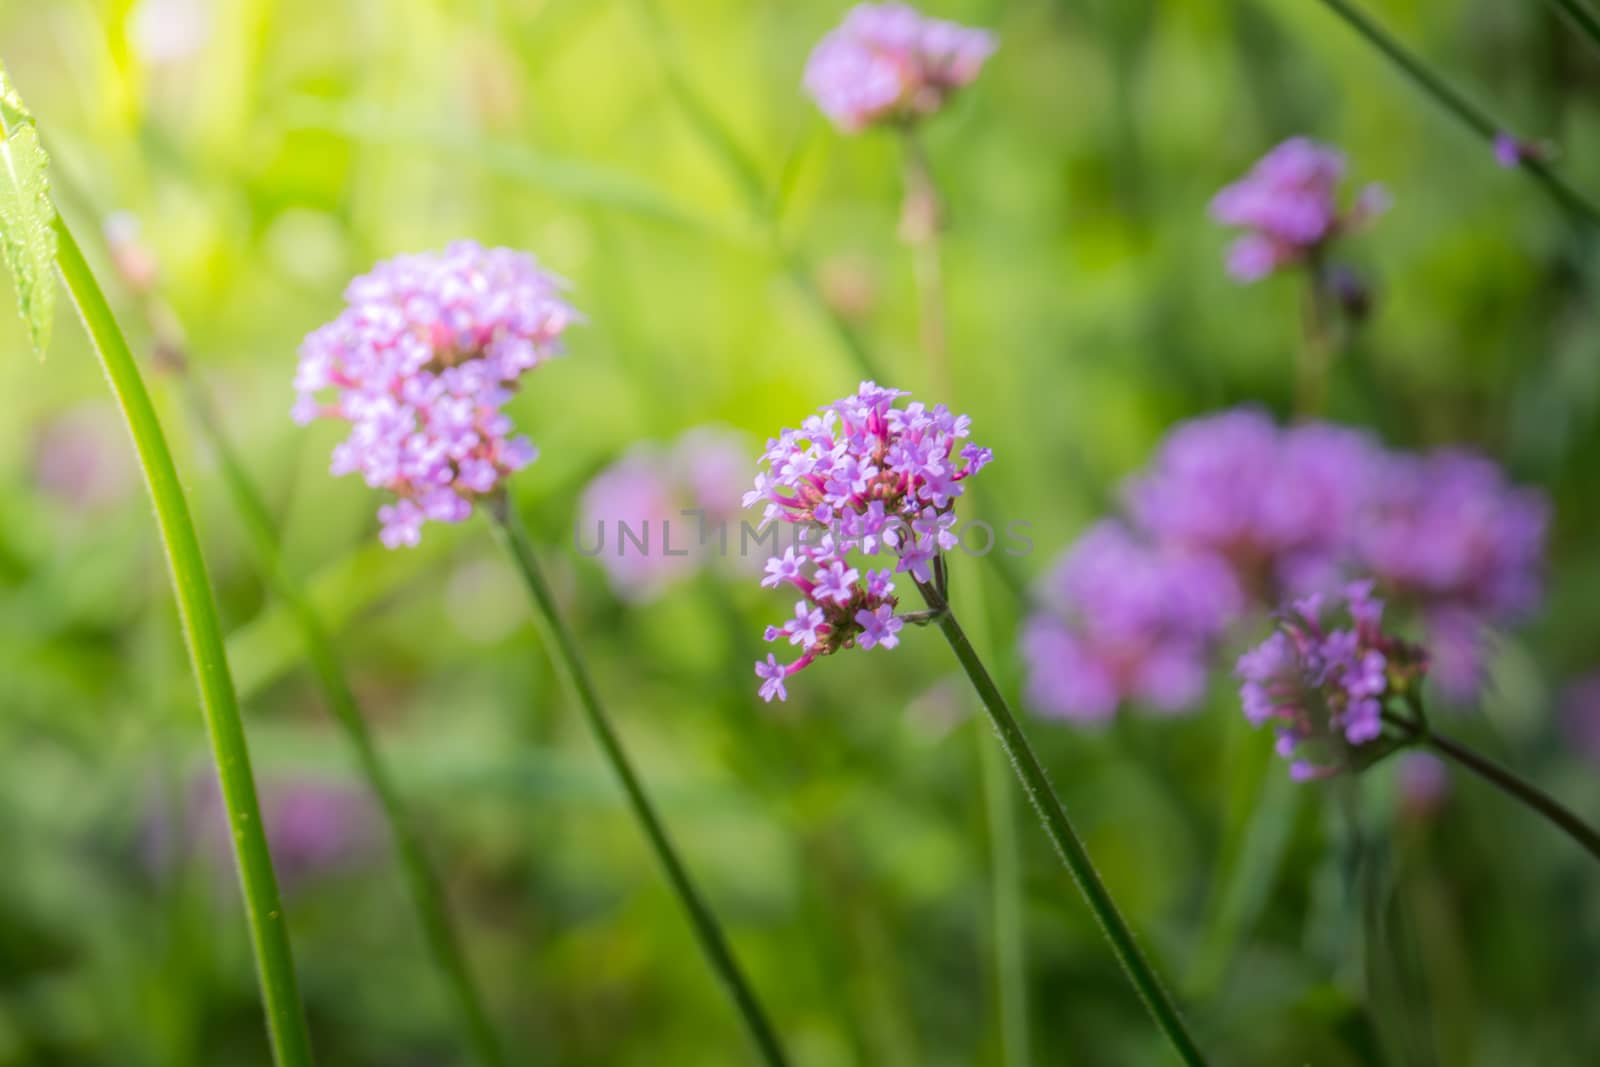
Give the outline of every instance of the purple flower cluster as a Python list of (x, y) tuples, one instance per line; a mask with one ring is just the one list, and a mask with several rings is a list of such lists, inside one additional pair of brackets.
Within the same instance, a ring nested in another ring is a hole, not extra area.
[(1043, 609), (1026, 623), (1021, 637), (1023, 654), (1032, 666), (1028, 687), (1031, 704), (1045, 714), (1088, 721), (1108, 720), (1123, 701), (1136, 701), (1171, 713), (1191, 707), (1204, 693), (1218, 637), (1244, 605), (1239, 586), (1227, 566), (1215, 556), (1155, 546), (1116, 521), (1106, 519), (1083, 536), (1043, 582)]
[[(767, 641), (786, 640), (801, 650), (800, 659), (784, 665), (772, 654), (755, 666), (764, 700), (786, 699), (785, 680), (820, 657), (851, 646), (895, 648), (904, 621), (895, 614), (894, 573), (910, 573), (917, 582), (931, 582), (937, 556), (955, 545), (953, 506), (968, 479), (992, 459), (990, 450), (961, 442), (969, 436), (970, 419), (939, 405), (931, 409), (916, 401), (898, 409), (894, 402), (909, 394), (863, 381), (856, 395), (840, 400), (769, 442), (753, 489), (743, 497), (746, 508), (763, 504), (763, 526), (775, 519), (798, 528), (795, 545), (768, 560), (763, 587), (791, 586), (800, 593), (792, 619), (766, 630)], [(848, 558), (854, 549), (869, 557), (889, 552), (897, 559), (893, 570), (857, 567)]]
[(869, 4), (854, 6), (840, 26), (826, 35), (812, 51), (804, 76), (805, 86), (823, 111), (842, 129), (853, 134), (875, 123), (904, 122), (937, 112), (953, 92), (973, 81), (997, 45), (992, 33), (925, 16), (908, 5), (896, 3)]
[[(286, 891), (295, 891), (322, 875), (355, 866), (371, 858), (381, 840), (379, 815), (366, 793), (342, 784), (292, 777), (270, 777), (261, 779), (258, 788), (263, 823), (277, 873)], [(179, 857), (195, 849), (221, 872), (232, 863), (231, 835), (221, 793), (213, 776), (195, 777), (188, 790), (183, 819), (176, 823), (157, 807), (144, 828), (143, 850), (145, 863), (154, 871), (168, 870)]]
[(580, 502), (582, 537), (595, 536), (597, 547), (595, 554), (616, 593), (635, 602), (652, 599), (673, 583), (712, 562), (712, 550), (726, 547), (726, 524), (738, 515), (740, 494), (748, 473), (749, 455), (738, 433), (709, 427), (688, 431), (668, 448), (637, 447), (597, 475), (584, 490)]
[[(1419, 455), (1387, 451), (1364, 433), (1323, 422), (1281, 428), (1262, 412), (1237, 410), (1182, 423), (1173, 429), (1146, 470), (1132, 477), (1123, 490), (1131, 527), (1119, 542), (1144, 548), (1109, 551), (1105, 534), (1091, 532), (1042, 586), (1042, 609), (1028, 626), (1022, 648), (1036, 705), (1046, 713), (1091, 721), (1105, 718), (1118, 701), (1136, 701), (1167, 710), (1191, 704), (1201, 696), (1200, 686), (1155, 689), (1137, 679), (1174, 670), (1172, 663), (1203, 664), (1243, 605), (1271, 608), (1287, 599), (1333, 588), (1354, 578), (1371, 578), (1392, 602), (1417, 614), (1424, 624), (1436, 683), (1453, 699), (1468, 700), (1481, 684), (1486, 627), (1518, 621), (1537, 607), (1548, 510), (1542, 494), (1512, 486), (1494, 463), (1456, 450)], [(1133, 576), (1127, 581), (1089, 582), (1069, 576), (1098, 568)], [(1140, 604), (1165, 603), (1169, 612), (1129, 611), (1128, 599)], [(1233, 579), (1231, 589), (1216, 579), (1216, 563)], [(1095, 633), (1116, 633), (1109, 643)]]
[(332, 474), (361, 473), (369, 486), (390, 491), (399, 499), (378, 511), (386, 546), (416, 545), (423, 521), (464, 522), (475, 499), (495, 490), (510, 473), (532, 462), (537, 452), (527, 438), (516, 435), (503, 409), (524, 373), (559, 352), (559, 337), (577, 316), (561, 295), (562, 282), (540, 268), (531, 256), (504, 248), (486, 249), (473, 242), (458, 242), (440, 253), (397, 256), (352, 281), (344, 293), (347, 306), (335, 320), (310, 334), (301, 347), (294, 417), (303, 424), (321, 416), (351, 423), (350, 436), (333, 450)]
[(1346, 616), (1347, 626), (1329, 629), (1324, 620), (1328, 607), (1320, 593), (1298, 600), (1279, 617), (1277, 629), (1262, 643), (1241, 656), (1236, 667), (1245, 715), (1254, 726), (1276, 725), (1278, 754), (1291, 761), (1291, 774), (1297, 781), (1325, 777), (1362, 765), (1363, 747), (1382, 738), (1386, 703), (1413, 692), (1428, 668), (1423, 650), (1387, 635), (1382, 630), (1383, 601), (1374, 598), (1370, 581), (1350, 585), (1333, 608)]
[(1345, 158), (1336, 150), (1303, 137), (1293, 137), (1270, 150), (1245, 177), (1221, 190), (1212, 201), (1211, 214), (1218, 222), (1248, 231), (1233, 243), (1227, 258), (1227, 270), (1239, 283), (1253, 282), (1284, 268), (1304, 264), (1318, 255), (1334, 238), (1386, 209), (1388, 196), (1382, 186), (1373, 183), (1363, 188), (1350, 211), (1340, 209), (1338, 194), (1345, 172)]
[(1283, 429), (1262, 411), (1240, 409), (1179, 424), (1164, 440), (1147, 472), (1131, 479), (1124, 493), (1133, 521), (1158, 541), (1218, 555), (1228, 561), (1248, 591), (1274, 604), (1282, 591), (1305, 591), (1325, 587), (1335, 578), (1343, 547), (1351, 540), (1379, 447), (1363, 433), (1329, 424), (1314, 423)]

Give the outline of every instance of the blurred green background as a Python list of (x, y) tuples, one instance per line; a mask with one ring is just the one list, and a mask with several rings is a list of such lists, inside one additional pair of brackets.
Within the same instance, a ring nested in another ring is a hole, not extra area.
[[(847, 6), (831, 0), (2, 1), (0, 55), (35, 112), (55, 162), (56, 192), (140, 349), (150, 350), (149, 318), (115, 281), (98, 230), (113, 211), (135, 215), (189, 349), (281, 525), (288, 562), (329, 615), (365, 708), (422, 823), (514, 1063), (743, 1065), (753, 1057), (531, 629), (521, 591), (480, 523), (426, 529), (422, 548), (390, 553), (375, 542), (375, 493), (325, 472), (338, 427), (288, 421), (298, 340), (337, 312), (344, 282), (380, 258), (465, 237), (527, 249), (568, 279), (588, 322), (511, 406), (544, 455), (513, 484), (622, 728), (800, 1065), (1008, 1064), (996, 937), (1020, 936), (1035, 1063), (1164, 1064), (1166, 1053), (1037, 827), (993, 764), (946, 646), (914, 632), (893, 655), (841, 655), (798, 678), (787, 705), (761, 705), (748, 661), (783, 600), (744, 580), (696, 579), (647, 604), (624, 604), (570, 541), (581, 486), (633, 443), (719, 422), (760, 439), (852, 389), (862, 372), (842, 322), (891, 384), (923, 390), (910, 267), (896, 235), (900, 165), (893, 137), (837, 135), (798, 89), (806, 52)], [(1596, 771), (1564, 746), (1555, 707), (1565, 679), (1600, 665), (1599, 366), (1595, 244), (1315, 3), (1293, 0), (1177, 5), (1147, 0), (945, 0), (932, 12), (998, 30), (1002, 47), (977, 84), (926, 132), (953, 222), (946, 245), (955, 401), (999, 459), (983, 476), (987, 510), (1031, 523), (1037, 549), (1017, 569), (1038, 576), (1177, 418), (1248, 401), (1287, 411), (1300, 303), (1291, 280), (1237, 288), (1220, 269), (1225, 236), (1205, 216), (1209, 196), (1283, 136), (1304, 132), (1344, 147), (1355, 179), (1385, 181), (1396, 206), (1347, 248), (1379, 282), (1379, 305), (1358, 347), (1369, 376), (1336, 375), (1331, 412), (1400, 446), (1471, 443), (1556, 501), (1547, 610), (1501, 643), (1490, 698), (1457, 729), (1596, 817)], [(1600, 877), (1569, 842), (1467, 780), (1428, 818), (1404, 815), (1389, 764), (1354, 783), (1293, 789), (1219, 674), (1208, 709), (1179, 721), (1126, 716), (1100, 734), (1033, 719), (1031, 729), (1109, 884), (1181, 993), (1217, 1064), (1591, 1065), (1600, 1052)], [(154, 525), (93, 356), (64, 308), (48, 361), (34, 360), (15, 315), (0, 319), (0, 1065), (254, 1065), (268, 1058), (232, 872), (168, 841), (209, 760)], [(358, 840), (336, 865), (291, 882), (287, 908), (322, 1063), (432, 1067), (466, 1062), (389, 852)], [(149, 369), (198, 516), (262, 781), (359, 788), (288, 621), (263, 588), (222, 485), (172, 385)], [(1564, 171), (1600, 196), (1600, 60), (1545, 4), (1372, 0), (1371, 9), (1520, 134), (1559, 141)], [(956, 560), (982, 649), (1014, 692), (1019, 601), (988, 563)], [(1022, 851), (1019, 927), (994, 882), (992, 836), (1010, 822)]]

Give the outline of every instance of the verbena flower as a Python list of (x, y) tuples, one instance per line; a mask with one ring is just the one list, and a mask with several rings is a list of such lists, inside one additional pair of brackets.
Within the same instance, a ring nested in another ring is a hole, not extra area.
[(1212, 201), (1211, 214), (1218, 222), (1248, 231), (1233, 243), (1227, 258), (1227, 271), (1239, 282), (1253, 282), (1283, 268), (1304, 264), (1321, 253), (1335, 237), (1386, 209), (1388, 200), (1384, 187), (1372, 183), (1362, 189), (1350, 210), (1340, 209), (1339, 194), (1346, 167), (1342, 153), (1304, 137), (1293, 137), (1269, 151), (1245, 177), (1221, 190)]
[(713, 427), (688, 431), (668, 448), (645, 446), (634, 449), (598, 474), (585, 488), (580, 499), (579, 546), (604, 568), (613, 590), (632, 601), (648, 601), (681, 579), (729, 554), (731, 538), (727, 525), (739, 515), (741, 491), (747, 476), (750, 455), (737, 434)]
[(824, 37), (814, 49), (806, 67), (804, 83), (821, 108), (842, 130), (854, 133), (876, 123), (902, 122), (937, 112), (953, 92), (973, 81), (997, 46), (993, 33), (922, 15), (909, 5), (894, 3), (858, 5), (848, 12), (843, 23)]
[[(259, 784), (262, 819), (277, 875), (286, 891), (296, 891), (318, 877), (358, 866), (372, 858), (381, 840), (379, 815), (366, 793), (342, 784), (295, 777), (264, 778)], [(212, 776), (197, 777), (189, 787), (182, 820), (175, 824), (163, 807), (156, 806), (145, 826), (141, 845), (145, 864), (156, 873), (169, 870), (182, 854), (195, 849), (220, 872), (232, 866), (232, 838), (220, 790)]]
[(1468, 699), (1481, 685), (1484, 625), (1520, 622), (1538, 605), (1541, 595), (1549, 507), (1543, 494), (1511, 485), (1498, 465), (1482, 457), (1458, 451), (1443, 451), (1425, 456), (1389, 454), (1381, 458), (1366, 496), (1352, 547), (1352, 568), (1378, 579), (1386, 594), (1417, 608), (1425, 617), (1436, 660), (1435, 678), (1452, 699)]
[(533, 461), (537, 452), (526, 437), (516, 435), (504, 408), (523, 374), (560, 351), (560, 336), (578, 317), (561, 295), (562, 283), (524, 253), (462, 241), (439, 253), (398, 256), (353, 280), (345, 291), (346, 308), (335, 320), (310, 334), (301, 346), (294, 417), (303, 423), (322, 416), (350, 422), (352, 432), (333, 452), (333, 474), (360, 473), (370, 486), (394, 493), (397, 501), (378, 510), (386, 546), (416, 545), (424, 521), (464, 522), (476, 499), (497, 489), (509, 474)]
[(1125, 702), (1137, 702), (1170, 713), (1190, 708), (1204, 695), (1218, 640), (1243, 607), (1241, 591), (1227, 565), (1215, 555), (1153, 546), (1116, 521), (1102, 521), (1083, 535), (1042, 583), (1042, 606), (1024, 626), (1020, 647), (1029, 670), (1028, 689), (1032, 705), (1042, 713), (1087, 722), (1106, 720)]
[[(1187, 629), (1175, 623), (1169, 605), (1196, 604), (1196, 590), (1209, 590), (1211, 619), (1225, 619), (1315, 592), (1328, 592), (1355, 578), (1371, 578), (1390, 603), (1420, 623), (1430, 654), (1430, 678), (1449, 699), (1464, 702), (1481, 689), (1494, 629), (1529, 615), (1540, 599), (1549, 506), (1541, 492), (1514, 486), (1491, 460), (1453, 449), (1425, 455), (1386, 451), (1364, 433), (1322, 422), (1280, 428), (1265, 414), (1245, 408), (1174, 426), (1147, 469), (1131, 477), (1123, 488), (1130, 531), (1113, 539), (1096, 526), (1040, 584), (1041, 609), (1024, 629), (1021, 645), (1034, 704), (1045, 713), (1081, 720), (1105, 718), (1125, 701), (1171, 710), (1191, 704), (1203, 690), (1198, 682), (1225, 624)], [(1205, 560), (1224, 564), (1234, 586), (1204, 580)], [(1084, 580), (1103, 571), (1136, 576), (1126, 582)]]
[(1396, 774), (1402, 813), (1413, 819), (1422, 820), (1434, 816), (1448, 801), (1451, 788), (1450, 769), (1441, 759), (1429, 752), (1414, 750), (1399, 755)]
[(1380, 448), (1364, 433), (1318, 422), (1282, 430), (1264, 412), (1242, 409), (1180, 423), (1169, 433), (1146, 472), (1131, 479), (1123, 494), (1135, 523), (1156, 541), (1221, 556), (1232, 565), (1246, 589), (1265, 603), (1276, 603), (1283, 595), (1326, 588), (1336, 580), (1360, 516), (1363, 497), (1369, 491)]
[[(1274, 725), (1279, 754), (1290, 761), (1292, 777), (1300, 781), (1365, 767), (1393, 747), (1379, 743), (1384, 735), (1383, 712), (1392, 701), (1404, 701), (1415, 693), (1428, 667), (1424, 650), (1386, 634), (1382, 628), (1383, 601), (1373, 598), (1371, 582), (1354, 583), (1330, 604), (1319, 594), (1300, 599), (1279, 615), (1277, 628), (1266, 640), (1240, 657), (1236, 667), (1244, 713), (1253, 726)], [(1345, 625), (1333, 628), (1325, 620), (1336, 615)]]
[[(786, 699), (785, 680), (820, 657), (854, 646), (894, 648), (904, 621), (896, 615), (895, 574), (909, 573), (919, 582), (932, 582), (936, 558), (955, 544), (953, 507), (967, 480), (991, 460), (990, 450), (962, 442), (969, 436), (970, 420), (940, 405), (930, 409), (920, 403), (894, 406), (906, 393), (868, 382), (861, 383), (857, 394), (820, 409), (797, 429), (786, 429), (769, 443), (753, 489), (743, 497), (745, 507), (763, 506), (763, 526), (778, 520), (780, 551), (767, 561), (763, 587), (789, 587), (800, 594), (791, 619), (766, 629), (766, 639), (799, 648), (799, 659), (783, 664), (772, 654), (755, 666), (763, 699)], [(876, 568), (850, 561), (855, 551), (868, 558), (888, 555), (893, 565)], [(794, 543), (781, 548), (785, 528)]]

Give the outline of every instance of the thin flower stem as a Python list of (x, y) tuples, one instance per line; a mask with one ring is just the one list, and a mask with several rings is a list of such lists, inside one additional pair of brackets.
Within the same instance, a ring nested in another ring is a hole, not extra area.
[(442, 885), (372, 737), (325, 624), (282, 565), (280, 540), (264, 501), (228, 437), (209, 395), (174, 345), (170, 362), (182, 370), (185, 396), (193, 416), (215, 456), (238, 515), (245, 524), (260, 573), (300, 630), (306, 653), (330, 708), (355, 754), (358, 767), (384, 815), (431, 957), (445, 978), (475, 1060), (483, 1067), (503, 1067), (507, 1062), (468, 965), (448, 909)]
[(1434, 730), (1424, 721), (1418, 722), (1388, 712), (1384, 714), (1385, 721), (1400, 728), (1412, 744), (1423, 744), (1474, 773), (1543, 816), (1596, 858), (1600, 860), (1600, 832), (1550, 795), (1514, 772), (1456, 740)]
[(1003, 1063), (1009, 1067), (1025, 1067), (1032, 1063), (1021, 863), (1013, 798), (1007, 786), (1001, 750), (982, 736), (981, 730), (974, 730), (989, 840), (992, 874), (992, 921)]
[(1327, 404), (1328, 381), (1337, 352), (1333, 337), (1326, 290), (1325, 269), (1320, 260), (1313, 259), (1305, 268), (1306, 288), (1303, 300), (1303, 337), (1297, 369), (1297, 414), (1303, 418), (1318, 418)]
[(913, 268), (920, 304), (919, 326), (928, 382), (934, 395), (952, 399), (947, 349), (947, 329), (944, 303), (940, 237), (945, 211), (920, 134), (914, 125), (908, 123), (900, 127), (905, 183), (900, 233), (912, 252)]
[(503, 489), (487, 500), (493, 531), (514, 562), (526, 586), (550, 654), (557, 663), (580, 706), (593, 735), (623, 788), (629, 807), (686, 912), (702, 952), (734, 1002), (764, 1062), (771, 1067), (786, 1067), (787, 1059), (773, 1027), (738, 964), (719, 923), (691, 879), (621, 743), (600, 700), (575, 639), (562, 620), (554, 597), (545, 581), (525, 529)]
[[(1491, 146), (1504, 128), (1444, 80), (1367, 15), (1348, 0), (1320, 0), (1383, 54), (1419, 88)], [(1524, 158), (1518, 167), (1540, 184), (1555, 201), (1577, 219), (1590, 226), (1600, 228), (1600, 211), (1562, 179), (1542, 159)]]
[(282, 1067), (310, 1067), (312, 1056), (283, 908), (260, 813), (246, 739), (205, 564), (180, 480), (151, 400), (125, 338), (89, 266), (60, 216), (55, 219), (59, 270), (91, 340), (112, 391), (124, 415), (153, 504), (178, 603), (181, 624), (196, 679), (230, 829), (275, 1063)]
[(1176, 1006), (1138, 946), (1136, 940), (1095, 869), (1086, 848), (1072, 826), (1047, 775), (1010, 708), (956, 618), (930, 584), (917, 583), (931, 610), (942, 610), (939, 626), (983, 703), (1002, 746), (1054, 846), (1089, 905), (1123, 969), (1180, 1059), (1191, 1067), (1202, 1067), (1206, 1061), (1191, 1037)]
[[(1017, 847), (1016, 817), (999, 755), (977, 730), (980, 789), (989, 850), (991, 926), (994, 947), (995, 985), (1003, 1061), (1008, 1067), (1027, 1067), (1031, 1060), (1029, 1010), (1024, 940), (1020, 860)], [(900, 126), (905, 184), (900, 233), (910, 248), (919, 301), (919, 336), (925, 362), (925, 378), (932, 395), (953, 402), (940, 237), (945, 221), (945, 206), (916, 125), (910, 122)], [(934, 589), (941, 602), (948, 602), (947, 571), (942, 556), (934, 561)], [(906, 621), (926, 625), (941, 621), (939, 611), (906, 613)], [(980, 587), (975, 601), (981, 610), (985, 604)], [(980, 611), (978, 619), (980, 634), (987, 615)]]
[(1600, 19), (1587, 5), (1583, 0), (1548, 0), (1554, 7), (1563, 12), (1587, 39), (1591, 46), (1600, 49)]

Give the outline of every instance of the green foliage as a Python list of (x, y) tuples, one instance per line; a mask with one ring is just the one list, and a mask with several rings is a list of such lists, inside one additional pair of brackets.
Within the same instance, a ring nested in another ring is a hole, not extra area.
[(49, 345), (56, 299), (54, 207), (50, 198), (47, 173), (49, 160), (40, 144), (34, 122), (0, 65), (0, 185), (0, 247), (12, 277), (22, 317), (26, 321), (32, 345), (42, 359)]

